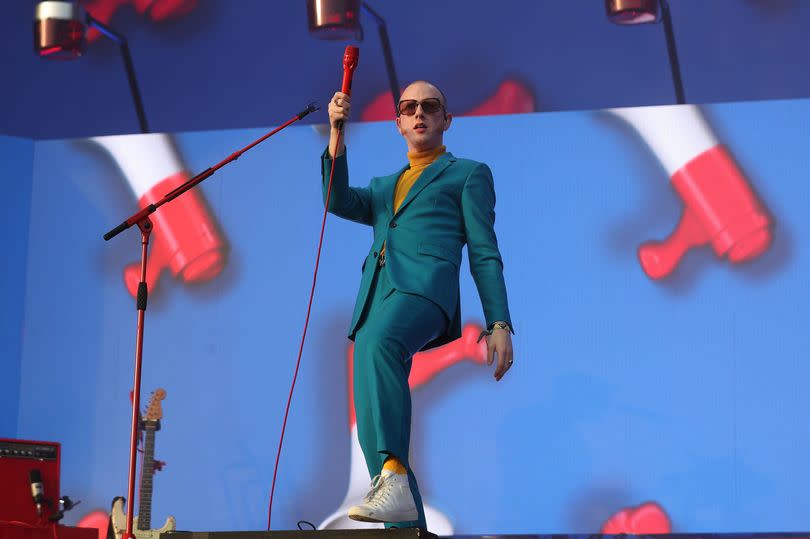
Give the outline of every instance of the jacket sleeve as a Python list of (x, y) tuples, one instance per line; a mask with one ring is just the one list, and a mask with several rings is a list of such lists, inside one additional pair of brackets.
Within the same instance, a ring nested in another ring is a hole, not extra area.
[(476, 284), (488, 328), (496, 321), (507, 321), (514, 334), (514, 328), (509, 314), (506, 287), (503, 276), (503, 262), (498, 248), (496, 235), (494, 230), (495, 214), (495, 199), (494, 184), (491, 172), (486, 164), (478, 164), (467, 178), (462, 193), (462, 212), (466, 234), (470, 270)]
[[(335, 158), (335, 170), (329, 201), (328, 211), (337, 216), (353, 221), (369, 225), (372, 225), (372, 196), (369, 188), (356, 188), (348, 186), (348, 171), (346, 151)], [(322, 163), (322, 187), (324, 204), (326, 203), (332, 163), (327, 147), (321, 157)]]

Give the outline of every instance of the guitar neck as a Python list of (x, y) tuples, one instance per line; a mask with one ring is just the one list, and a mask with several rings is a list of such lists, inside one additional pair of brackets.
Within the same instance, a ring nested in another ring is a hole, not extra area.
[(146, 421), (144, 429), (145, 433), (143, 462), (141, 474), (138, 521), (137, 529), (142, 530), (147, 530), (151, 529), (151, 511), (153, 487), (154, 467), (154, 452), (156, 425), (152, 422)]

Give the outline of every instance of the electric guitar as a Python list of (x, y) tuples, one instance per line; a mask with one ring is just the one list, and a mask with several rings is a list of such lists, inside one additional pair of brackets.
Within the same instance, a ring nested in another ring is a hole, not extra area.
[[(159, 539), (160, 534), (176, 530), (176, 519), (172, 516), (168, 517), (163, 527), (159, 529), (151, 529), (151, 513), (153, 482), (153, 476), (156, 470), (160, 469), (162, 463), (156, 463), (154, 456), (155, 434), (160, 427), (160, 420), (162, 416), (162, 410), (160, 402), (166, 397), (165, 389), (159, 388), (153, 392), (144, 418), (141, 424), (145, 435), (142, 466), (140, 483), (139, 514), (133, 521), (133, 534), (138, 539)], [(111, 528), (115, 539), (122, 539), (126, 530), (126, 513), (124, 509), (125, 499), (117, 496), (113, 501), (111, 513)]]

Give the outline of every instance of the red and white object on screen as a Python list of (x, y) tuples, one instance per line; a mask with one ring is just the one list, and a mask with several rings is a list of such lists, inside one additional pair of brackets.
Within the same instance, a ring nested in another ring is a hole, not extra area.
[(735, 264), (755, 259), (769, 247), (772, 239), (772, 221), (753, 189), (727, 149), (719, 142), (698, 108), (691, 105), (673, 105), (641, 108), (613, 109), (609, 111), (626, 121), (635, 128), (660, 161), (669, 175), (672, 185), (684, 204), (680, 220), (672, 234), (666, 240), (643, 243), (638, 250), (638, 256), (645, 273), (652, 279), (663, 279), (673, 271), (687, 251), (694, 247), (710, 244), (718, 257), (725, 257)]
[[(150, 216), (154, 226), (147, 270), (147, 280), (150, 290), (154, 289), (160, 273), (168, 268), (174, 276), (188, 283), (199, 283), (213, 279), (222, 271), (226, 258), (226, 246), (213, 216), (208, 209), (200, 189), (192, 189), (162, 207)], [(170, 136), (165, 134), (146, 134), (99, 137), (89, 139), (107, 150), (119, 166), (136, 197), (140, 209), (156, 202), (189, 179), (190, 175), (183, 165)], [(125, 269), (125, 283), (131, 295), (136, 295), (140, 272), (140, 264), (132, 264)]]

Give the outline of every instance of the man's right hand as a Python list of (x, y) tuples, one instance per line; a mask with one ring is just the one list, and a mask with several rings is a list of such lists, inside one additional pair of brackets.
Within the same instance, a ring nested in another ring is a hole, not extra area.
[(328, 108), (329, 119), (331, 128), (330, 134), (329, 152), (332, 158), (344, 152), (344, 144), (341, 136), (340, 147), (337, 147), (338, 137), (340, 130), (340, 125), (345, 123), (349, 118), (351, 105), (350, 98), (347, 94), (340, 92), (336, 92), (330, 102)]

